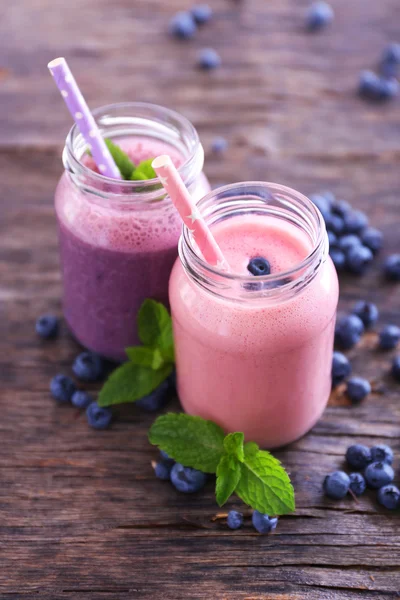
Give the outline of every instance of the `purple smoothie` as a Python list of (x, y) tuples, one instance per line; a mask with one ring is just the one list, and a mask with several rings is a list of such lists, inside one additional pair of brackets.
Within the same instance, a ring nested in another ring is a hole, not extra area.
[[(68, 173), (64, 173), (57, 188), (55, 201), (59, 232), (61, 263), (64, 289), (63, 300), (64, 315), (72, 333), (82, 345), (108, 358), (119, 361), (126, 358), (124, 348), (138, 343), (136, 318), (139, 307), (145, 298), (153, 298), (168, 305), (168, 283), (171, 270), (177, 256), (177, 246), (181, 228), (181, 220), (169, 198), (147, 203), (127, 196), (103, 197), (89, 193), (74, 183)], [(168, 152), (178, 168), (183, 158), (176, 149), (161, 141), (153, 138), (134, 137), (115, 140), (130, 156), (134, 163)], [(202, 173), (190, 190), (198, 200), (210, 189), (206, 179)], [(86, 166), (95, 170), (95, 166), (89, 157), (84, 158)]]

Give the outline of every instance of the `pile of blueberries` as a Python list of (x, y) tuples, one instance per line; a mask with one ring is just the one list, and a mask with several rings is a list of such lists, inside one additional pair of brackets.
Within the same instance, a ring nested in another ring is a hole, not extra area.
[(349, 475), (343, 471), (335, 471), (326, 476), (323, 483), (323, 488), (325, 495), (332, 499), (339, 500), (345, 498), (348, 493), (354, 496), (359, 496), (364, 493), (367, 487), (378, 490), (377, 498), (379, 503), (386, 508), (392, 510), (400, 508), (400, 490), (392, 483), (394, 479), (394, 471), (392, 467), (393, 453), (389, 446), (382, 444), (369, 448), (359, 443), (348, 447), (346, 454), (346, 460), (349, 467), (355, 471)]
[[(351, 204), (344, 200), (337, 200), (330, 191), (312, 195), (310, 198), (321, 213), (324, 220), (328, 234), (330, 250), (330, 255), (338, 272), (345, 270), (355, 275), (363, 275), (371, 264), (383, 245), (383, 233), (377, 229), (369, 226), (368, 218), (364, 212), (352, 208)], [(400, 254), (393, 254), (386, 259), (383, 265), (384, 274), (388, 280), (400, 281)]]
[[(335, 328), (335, 345), (343, 350), (348, 350), (358, 343), (366, 329), (370, 328), (378, 322), (379, 312), (375, 304), (364, 301), (358, 301), (354, 306), (351, 313), (338, 319)], [(332, 386), (335, 387), (346, 380), (350, 376), (352, 369), (351, 363), (343, 353), (336, 351), (333, 356), (332, 371)], [(353, 404), (359, 404), (371, 391), (371, 386), (368, 381), (360, 377), (352, 377), (347, 380), (346, 394)], [(398, 346), (400, 339), (400, 328), (392, 323), (382, 327), (378, 334), (378, 348), (383, 351), (392, 350)], [(395, 380), (400, 382), (400, 354), (393, 359), (391, 373)]]
[[(156, 463), (152, 463), (156, 477), (164, 481), (170, 481), (175, 488), (180, 492), (187, 493), (194, 493), (199, 491), (205, 486), (207, 479), (207, 475), (201, 471), (188, 467), (186, 467), (170, 458), (167, 453), (160, 451), (160, 460)], [(270, 533), (275, 530), (278, 522), (278, 518), (267, 515), (254, 510), (252, 516), (252, 522), (254, 527), (259, 533), (266, 534)], [(234, 510), (228, 512), (227, 521), (228, 528), (235, 530), (242, 526), (244, 518), (243, 514)]]
[(360, 76), (359, 87), (359, 92), (360, 96), (366, 99), (378, 102), (389, 100), (397, 96), (399, 92), (398, 72), (400, 63), (400, 44), (396, 43), (391, 43), (384, 51), (379, 64), (379, 75), (370, 70), (363, 71)]

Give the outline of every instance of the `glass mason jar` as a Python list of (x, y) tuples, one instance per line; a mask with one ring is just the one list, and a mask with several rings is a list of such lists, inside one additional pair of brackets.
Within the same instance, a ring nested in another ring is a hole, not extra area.
[[(257, 228), (264, 217), (279, 219), (288, 235), (302, 236), (307, 241), (308, 255), (291, 269), (259, 277), (229, 273), (207, 264), (199, 254), (190, 231), (185, 226), (179, 245), (179, 258), (173, 268), (170, 281), (170, 298), (176, 350), (178, 393), (185, 412), (218, 422), (227, 432), (239, 431), (244, 433), (247, 440), (271, 448), (287, 444), (302, 436), (317, 422), (326, 405), (331, 391), (331, 370), (335, 321), (338, 298), (338, 282), (336, 272), (328, 253), (328, 240), (322, 216), (310, 200), (294, 190), (276, 184), (252, 182), (229, 185), (211, 192), (199, 202), (198, 208), (211, 228), (223, 224), (225, 234), (234, 218), (243, 220), (255, 218)], [(278, 235), (278, 246), (282, 239), (281, 251), (285, 253), (285, 240)]]
[[(125, 360), (125, 348), (138, 342), (136, 318), (138, 310), (144, 299), (153, 298), (168, 305), (168, 282), (171, 270), (178, 253), (177, 247), (181, 229), (181, 219), (157, 179), (145, 181), (119, 181), (108, 178), (91, 169), (86, 143), (75, 124), (69, 132), (63, 154), (64, 172), (56, 190), (55, 205), (58, 224), (63, 284), (63, 307), (66, 320), (71, 332), (83, 346), (113, 360)], [(182, 178), (195, 198), (199, 199), (211, 189), (203, 173), (204, 152), (195, 129), (189, 121), (177, 113), (162, 107), (141, 103), (124, 103), (99, 108), (93, 112), (103, 136), (110, 138), (129, 152), (134, 161), (137, 154), (138, 161), (169, 153), (178, 165)]]

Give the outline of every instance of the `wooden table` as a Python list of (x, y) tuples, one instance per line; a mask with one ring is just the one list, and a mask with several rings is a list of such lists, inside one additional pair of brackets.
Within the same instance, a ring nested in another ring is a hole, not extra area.
[[(341, 467), (346, 446), (354, 442), (392, 444), (399, 465), (400, 388), (386, 375), (392, 355), (375, 351), (376, 334), (367, 334), (360, 348), (350, 352), (356, 373), (373, 379), (376, 392), (357, 408), (351, 408), (338, 391), (320, 422), (309, 435), (278, 454), (292, 474), (297, 496), (297, 513), (281, 519), (274, 536), (258, 536), (248, 522), (240, 531), (230, 532), (223, 521), (211, 521), (217, 511), (211, 482), (205, 492), (188, 498), (155, 479), (149, 462), (157, 456), (145, 439), (153, 418), (133, 407), (124, 408), (110, 431), (94, 432), (72, 408), (55, 406), (48, 393), (49, 380), (58, 371), (69, 373), (78, 348), (64, 329), (60, 340), (43, 344), (34, 334), (34, 319), (46, 310), (61, 313), (59, 268), (52, 197), (61, 169), (60, 153), (71, 120), (45, 67), (50, 58), (66, 55), (91, 106), (126, 100), (153, 101), (176, 109), (195, 122), (207, 151), (206, 170), (213, 184), (254, 179), (278, 181), (308, 193), (328, 188), (368, 212), (371, 222), (385, 231), (385, 254), (399, 249), (400, 101), (378, 107), (361, 101), (355, 94), (360, 69), (374, 67), (386, 42), (399, 39), (399, 0), (335, 0), (335, 25), (317, 35), (305, 34), (302, 26), (307, 0), (214, 0), (215, 21), (202, 28), (195, 40), (182, 44), (169, 38), (166, 32), (170, 15), (189, 4), (186, 0), (20, 0), (2, 5), (0, 27), (0, 193), (1, 203), (0, 268), (0, 371), (1, 375), (0, 462), (0, 597), (4, 600), (27, 598), (93, 600), (140, 598), (163, 600), (379, 599), (400, 597), (400, 518), (379, 508), (372, 493), (363, 496), (358, 504), (350, 500), (333, 503), (322, 498), (321, 485), (325, 473)], [(378, 260), (368, 277), (342, 279), (341, 310), (361, 297), (378, 302), (384, 322), (400, 322), (400, 287), (382, 282)], [(220, 51), (224, 66), (212, 73), (200, 73), (194, 65), (199, 47), (212, 46)], [(231, 144), (225, 158), (216, 161), (208, 152), (215, 135), (224, 135)]]

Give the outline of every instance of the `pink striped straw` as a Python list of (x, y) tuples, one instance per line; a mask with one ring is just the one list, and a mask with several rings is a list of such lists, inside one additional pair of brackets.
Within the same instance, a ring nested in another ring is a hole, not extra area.
[(56, 58), (47, 65), (73, 118), (90, 149), (95, 162), (101, 174), (110, 178), (117, 179), (122, 179), (121, 174), (113, 159), (84, 98), (64, 58)]
[(191, 233), (197, 244), (204, 258), (209, 264), (223, 269), (228, 270), (228, 265), (215, 239), (205, 221), (198, 210), (195, 203), (191, 197), (179, 173), (168, 155), (161, 155), (154, 159), (152, 163), (153, 168), (157, 174), (161, 183), (178, 211), (185, 225)]

